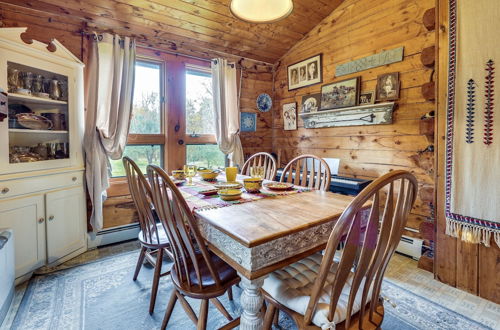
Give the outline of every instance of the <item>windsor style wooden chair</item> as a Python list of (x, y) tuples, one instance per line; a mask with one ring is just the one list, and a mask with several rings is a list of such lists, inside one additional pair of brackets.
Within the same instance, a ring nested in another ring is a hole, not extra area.
[(264, 179), (274, 181), (276, 177), (276, 173), (277, 169), (276, 161), (272, 155), (268, 153), (264, 152), (260, 152), (251, 156), (244, 164), (241, 171), (242, 175), (250, 176), (250, 168), (254, 166), (260, 166), (264, 167)]
[[(167, 232), (174, 258), (174, 264), (171, 271), (171, 277), (174, 287), (167, 307), (161, 329), (165, 329), (167, 325), (177, 300), (180, 300), (181, 304), (188, 316), (196, 325), (198, 329), (206, 329), (209, 301), (230, 321), (224, 328), (229, 329), (239, 324), (239, 318), (234, 320), (217, 298), (230, 290), (232, 286), (241, 280), (234, 269), (208, 249), (201, 235), (193, 215), (185, 200), (178, 189), (165, 172), (159, 166), (149, 165), (147, 169), (148, 176), (152, 189), (153, 202), (156, 211)], [(185, 296), (202, 300), (198, 318), (186, 300)]]
[(281, 182), (289, 182), (301, 186), (329, 192), (331, 180), (331, 174), (329, 166), (324, 159), (314, 155), (306, 154), (297, 157), (291, 160), (285, 167), (280, 179)]
[(141, 245), (141, 249), (133, 278), (136, 281), (145, 259), (154, 267), (154, 274), (150, 302), (149, 313), (152, 314), (154, 310), (160, 277), (167, 275), (171, 272), (161, 273), (162, 261), (164, 253), (173, 260), (173, 255), (169, 249), (170, 245), (168, 238), (162, 224), (157, 221), (157, 217), (155, 212), (152, 208), (152, 196), (150, 186), (142, 172), (134, 161), (128, 157), (123, 157), (123, 162), (127, 177), (129, 189), (137, 211), (141, 230), (138, 236), (138, 239)]
[[(378, 329), (383, 320), (384, 312), (383, 301), (380, 297), (380, 291), (384, 274), (390, 259), (399, 243), (407, 218), (417, 195), (417, 181), (413, 175), (405, 171), (393, 171), (374, 181), (353, 200), (337, 221), (329, 238), (324, 255), (318, 253), (273, 273), (266, 279), (263, 286), (264, 296), (268, 304), (263, 327), (269, 329), (276, 313), (280, 310), (287, 312), (295, 321), (300, 329)], [(372, 205), (366, 227), (363, 231), (360, 214), (363, 204), (370, 200)], [(338, 259), (335, 255), (338, 244), (344, 235), (346, 243)]]

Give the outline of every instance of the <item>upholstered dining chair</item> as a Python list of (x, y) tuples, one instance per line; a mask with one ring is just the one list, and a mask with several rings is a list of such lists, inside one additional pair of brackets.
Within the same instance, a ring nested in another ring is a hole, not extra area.
[(256, 166), (260, 166), (264, 167), (264, 179), (274, 181), (276, 177), (276, 173), (277, 169), (276, 161), (272, 155), (268, 153), (264, 152), (260, 152), (251, 156), (244, 164), (242, 168), (241, 173), (243, 175), (249, 176), (251, 171), (250, 172), (251, 167)]
[(150, 186), (142, 172), (134, 161), (128, 157), (123, 157), (123, 162), (127, 177), (129, 189), (137, 211), (141, 230), (138, 236), (138, 239), (141, 245), (141, 249), (134, 274), (133, 280), (136, 281), (145, 259), (149, 263), (154, 267), (154, 272), (150, 302), (149, 313), (152, 314), (154, 310), (160, 277), (168, 275), (169, 271), (161, 274), (162, 262), (164, 253), (173, 260), (173, 256), (170, 250), (170, 244), (167, 236), (162, 224), (156, 221), (157, 217), (155, 212), (152, 208), (152, 198)]
[[(324, 255), (317, 253), (271, 274), (264, 282), (263, 291), (268, 307), (265, 315), (264, 328), (269, 329), (275, 313), (282, 310), (288, 313), (295, 321), (300, 329), (373, 329), (380, 328), (384, 314), (383, 300), (380, 296), (382, 282), (386, 268), (399, 242), (410, 211), (417, 195), (417, 181), (413, 175), (405, 171), (393, 171), (372, 182), (351, 202), (336, 222), (328, 241)], [(344, 235), (346, 241), (345, 248), (336, 256), (336, 248)], [(362, 223), (366, 223), (366, 227), (362, 230)]]
[(324, 159), (314, 155), (307, 154), (301, 155), (291, 160), (285, 167), (280, 179), (281, 182), (289, 182), (300, 186), (307, 187), (319, 190), (327, 191), (330, 189), (331, 175), (329, 166)]
[[(180, 300), (181, 304), (188, 316), (196, 325), (198, 329), (206, 329), (209, 301), (230, 321), (224, 328), (229, 329), (239, 324), (239, 318), (234, 320), (217, 298), (230, 290), (233, 285), (239, 283), (240, 279), (235, 270), (209, 250), (199, 230), (194, 217), (185, 200), (178, 189), (165, 172), (159, 166), (149, 165), (147, 169), (148, 178), (152, 188), (153, 203), (156, 211), (167, 232), (174, 258), (174, 264), (171, 270), (171, 277), (174, 287), (165, 314), (161, 329), (165, 329), (167, 325), (177, 300)], [(202, 300), (198, 318), (184, 296)]]

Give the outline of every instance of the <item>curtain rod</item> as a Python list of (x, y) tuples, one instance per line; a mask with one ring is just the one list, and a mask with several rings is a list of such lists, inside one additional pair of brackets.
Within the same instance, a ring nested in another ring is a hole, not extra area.
[[(185, 54), (161, 48), (154, 47), (147, 45), (140, 41), (137, 41), (137, 45), (143, 48), (166, 53), (178, 56), (182, 56), (206, 62), (210, 62), (213, 60), (209, 59), (192, 55)], [(238, 63), (240, 68), (246, 68), (241, 65), (242, 60), (247, 60), (252, 62), (265, 64), (269, 65), (273, 65), (273, 64), (261, 61), (259, 61), (245, 57), (240, 57), (240, 60), (236, 62)], [(214, 50), (206, 49), (212, 52), (227, 56), (227, 55), (236, 56), (222, 52)], [(80, 34), (87, 36), (92, 36), (95, 34), (82, 30)], [(99, 37), (103, 33), (97, 33)]]

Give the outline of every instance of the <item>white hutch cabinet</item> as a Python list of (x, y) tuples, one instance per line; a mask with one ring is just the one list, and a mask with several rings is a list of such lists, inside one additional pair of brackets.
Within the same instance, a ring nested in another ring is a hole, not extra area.
[(84, 187), (84, 168), (82, 150), (83, 126), (83, 63), (56, 40), (51, 44), (49, 52), (46, 44), (35, 41), (29, 44), (22, 41), (20, 36), (27, 28), (0, 28), (0, 87), (7, 95), (7, 104), (2, 104), (4, 112), (8, 108), (8, 116), (0, 122), (0, 228), (14, 229), (16, 274), (18, 282), (29, 277), (34, 270), (45, 265), (54, 265), (86, 251), (86, 199)]

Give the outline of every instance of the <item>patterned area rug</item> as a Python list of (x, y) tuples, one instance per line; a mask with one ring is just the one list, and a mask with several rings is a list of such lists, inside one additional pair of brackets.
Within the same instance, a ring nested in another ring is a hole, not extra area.
[[(137, 281), (131, 281), (138, 253), (132, 252), (104, 259), (91, 263), (33, 277), (30, 282), (17, 313), (11, 329), (65, 329), (159, 329), (171, 290), (171, 283), (168, 277), (162, 277), (154, 315), (150, 316), (148, 311), (152, 274), (152, 268), (143, 267)], [(410, 292), (386, 280), (383, 287), (383, 294), (391, 300), (385, 304), (386, 313), (382, 329), (452, 329), (456, 330), (467, 329), (491, 329)], [(169, 329), (194, 329), (193, 325), (180, 306), (176, 306), (169, 324)], [(228, 321), (211, 305), (208, 329), (216, 329)], [(240, 314), (239, 298), (240, 290), (235, 287), (235, 303), (229, 302), (226, 295), (220, 299), (234, 317)], [(280, 312), (280, 329), (296, 329), (292, 320)], [(199, 311), (199, 303), (195, 300), (189, 300), (195, 311)]]

